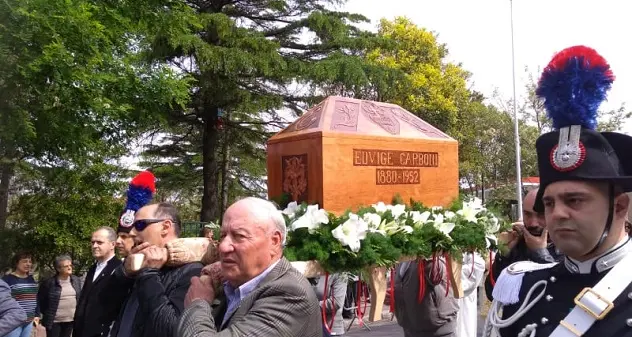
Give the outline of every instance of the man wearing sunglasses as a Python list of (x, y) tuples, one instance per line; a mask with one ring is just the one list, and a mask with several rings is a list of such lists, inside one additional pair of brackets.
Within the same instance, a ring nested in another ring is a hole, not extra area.
[(116, 324), (112, 329), (110, 336), (115, 337), (139, 337), (143, 336), (170, 337), (174, 336), (181, 313), (184, 309), (184, 297), (189, 287), (191, 278), (200, 275), (202, 264), (197, 262), (185, 264), (177, 267), (165, 266), (168, 256), (165, 248), (166, 244), (178, 238), (180, 231), (180, 218), (175, 207), (166, 203), (160, 203), (144, 206), (136, 212), (130, 233), (135, 239), (135, 247), (131, 249), (131, 254), (141, 254), (145, 256), (140, 270), (136, 271), (131, 267), (133, 259), (127, 258), (124, 264), (114, 272), (110, 288), (131, 289), (131, 293), (127, 298)]

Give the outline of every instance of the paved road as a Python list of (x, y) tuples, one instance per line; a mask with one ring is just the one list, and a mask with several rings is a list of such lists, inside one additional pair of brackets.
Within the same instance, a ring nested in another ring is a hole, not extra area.
[[(366, 329), (366, 327), (360, 327), (354, 321), (354, 324), (347, 334), (343, 336), (350, 337), (404, 337), (403, 331), (396, 322), (396, 320), (390, 321), (390, 317), (389, 319), (384, 320), (368, 324), (371, 330)], [(477, 335), (482, 337), (482, 330), (484, 323), (484, 318), (480, 317), (478, 324), (478, 331)], [(346, 320), (347, 326), (351, 322)]]
[[(343, 336), (348, 337), (405, 337), (401, 328), (397, 323), (395, 318), (391, 320), (391, 316), (388, 303), (385, 303), (382, 313), (382, 320), (367, 324), (371, 330), (359, 325), (356, 319), (353, 323), (350, 330)], [(481, 284), (478, 291), (479, 299), (479, 318), (477, 326), (477, 336), (482, 337), (482, 331), (484, 327), (485, 319), (481, 314), (486, 315), (489, 303), (485, 304), (486, 300), (483, 284)], [(345, 327), (348, 328), (352, 322), (351, 320), (345, 318)], [(368, 323), (368, 317), (364, 320)]]

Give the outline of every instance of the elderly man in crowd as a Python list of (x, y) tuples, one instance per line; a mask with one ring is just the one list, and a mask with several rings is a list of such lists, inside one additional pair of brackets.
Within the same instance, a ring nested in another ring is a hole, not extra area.
[[(168, 254), (165, 248), (168, 243), (178, 238), (180, 231), (180, 218), (175, 207), (166, 203), (146, 205), (136, 212), (131, 232), (138, 245), (132, 249), (131, 254), (143, 254), (143, 260), (140, 270), (134, 269), (134, 258), (126, 258), (124, 264), (114, 271), (112, 279), (107, 288), (117, 297), (131, 290), (123, 306), (120, 315), (112, 329), (110, 336), (115, 337), (141, 337), (145, 336), (160, 337), (176, 337), (176, 330), (184, 304), (184, 299), (192, 277), (200, 275), (203, 264), (197, 262), (189, 263), (175, 267), (166, 265), (168, 258)], [(103, 302), (107, 302), (107, 297), (102, 297)]]
[(256, 336), (311, 337), (322, 336), (322, 321), (317, 298), (309, 283), (283, 256), (283, 248), (286, 232), (285, 221), (281, 214), (271, 202), (256, 198), (245, 198), (230, 206), (224, 216), (221, 229), (221, 239), (219, 247), (221, 263), (221, 273), (224, 280), (223, 289), (224, 296), (218, 296), (220, 289), (216, 288), (210, 277), (193, 278), (185, 302), (186, 309), (181, 319), (177, 335), (182, 337), (241, 336)]

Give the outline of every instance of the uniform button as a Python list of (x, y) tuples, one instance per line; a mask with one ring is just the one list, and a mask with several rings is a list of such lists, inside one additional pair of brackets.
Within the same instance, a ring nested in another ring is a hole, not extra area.
[(626, 324), (631, 327), (632, 327), (632, 318), (630, 318), (626, 320)]
[(544, 317), (541, 318), (541, 323), (543, 324), (547, 324), (548, 322), (548, 318)]
[(632, 300), (632, 292), (629, 292), (631, 293), (627, 293), (629, 294), (627, 295), (630, 300)]
[(553, 282), (553, 283), (557, 281), (556, 277), (552, 276), (551, 276), (549, 280), (551, 281), (549, 282)]
[(553, 300), (553, 296), (549, 295), (546, 295), (545, 299), (550, 302), (551, 301)]

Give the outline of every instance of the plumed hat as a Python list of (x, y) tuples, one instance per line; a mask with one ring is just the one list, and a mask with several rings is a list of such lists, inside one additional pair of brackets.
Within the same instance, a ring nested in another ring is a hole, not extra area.
[(128, 233), (131, 231), (135, 216), (136, 211), (149, 203), (153, 198), (155, 191), (155, 177), (150, 171), (142, 171), (135, 176), (131, 181), (127, 193), (127, 200), (125, 208), (120, 217), (119, 222), (118, 232)]
[(596, 131), (598, 108), (603, 101), (615, 78), (606, 60), (593, 49), (583, 46), (574, 46), (557, 53), (544, 70), (535, 93), (544, 100), (544, 106), (553, 125), (554, 131), (541, 135), (536, 143), (540, 181), (541, 185), (533, 208), (541, 213), (544, 209), (542, 197), (547, 186), (557, 181), (576, 180), (603, 181), (610, 182), (627, 192), (632, 190), (632, 156), (624, 154), (632, 147), (632, 137), (620, 133)]

